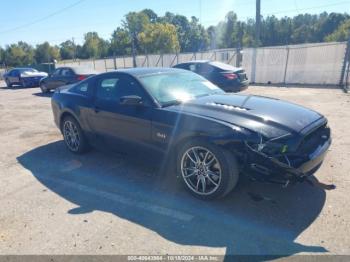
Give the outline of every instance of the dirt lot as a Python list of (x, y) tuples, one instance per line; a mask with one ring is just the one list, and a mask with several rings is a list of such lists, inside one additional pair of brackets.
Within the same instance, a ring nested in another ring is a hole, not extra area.
[(50, 97), (41, 95), (38, 88), (22, 89), (7, 89), (0, 81), (0, 208), (0, 254), (196, 254), (272, 254), (286, 256), (303, 253), (332, 254), (350, 254), (350, 192), (350, 96), (337, 89), (284, 88), (268, 87), (251, 87), (247, 93), (276, 97), (295, 102), (314, 109), (327, 116), (333, 131), (334, 142), (324, 164), (315, 176), (324, 184), (335, 184), (337, 189), (328, 191), (305, 183), (285, 189), (275, 185), (261, 184), (242, 180), (235, 191), (224, 200), (211, 202), (203, 202), (193, 198), (179, 185), (174, 177), (163, 177), (157, 173), (157, 166), (135, 161), (129, 156), (96, 151), (83, 156), (72, 155), (66, 150), (59, 132), (54, 125), (50, 105)]

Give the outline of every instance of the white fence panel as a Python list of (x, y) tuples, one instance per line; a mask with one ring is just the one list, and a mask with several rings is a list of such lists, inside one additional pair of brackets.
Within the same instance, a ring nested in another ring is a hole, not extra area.
[(177, 54), (165, 54), (167, 55), (163, 55), (163, 65), (161, 66), (166, 67), (171, 67), (177, 64)]
[(161, 66), (160, 59), (161, 59), (160, 55), (148, 55), (148, 59), (149, 67), (157, 67)]
[(143, 55), (140, 55), (136, 57), (136, 63), (138, 67), (145, 67), (149, 66), (147, 64), (147, 56)]
[(277, 48), (258, 48), (256, 56), (256, 66), (255, 83), (283, 83), (284, 81), (285, 70), (287, 59), (287, 49)]
[(118, 58), (116, 58), (116, 67), (119, 68), (124, 68), (125, 67), (124, 60), (126, 58), (120, 57)]
[(309, 84), (315, 84), (332, 85), (339, 84), (342, 66), (346, 48), (346, 43), (334, 43), (332, 44), (321, 44), (317, 46), (313, 45), (314, 46), (307, 45), (304, 47), (299, 45), (299, 47), (292, 47), (290, 51), (287, 72), (286, 83)]
[(194, 54), (192, 53), (184, 53), (177, 55), (179, 56), (178, 59), (179, 63), (182, 63), (187, 62), (193, 60), (194, 60)]
[[(319, 43), (317, 44), (307, 44), (287, 46), (266, 47), (254, 49), (255, 48), (247, 48), (243, 49), (241, 66), (246, 70), (247, 75), (251, 82), (264, 84), (268, 83), (277, 84), (283, 83), (288, 84), (306, 84), (337, 85), (340, 81), (341, 73), (346, 47), (346, 43)], [(194, 60), (216, 60), (236, 66), (237, 62), (237, 49), (223, 49), (204, 52), (157, 55), (140, 55), (136, 57), (136, 63), (138, 67), (172, 67), (178, 63), (182, 63)], [(132, 57), (120, 57), (115, 59), (115, 64), (113, 58), (96, 60), (63, 61), (56, 66), (80, 66), (89, 67), (101, 72), (109, 71), (115, 68), (129, 68), (133, 67), (133, 61)]]
[(253, 81), (255, 78), (252, 66), (253, 63), (252, 62), (254, 54), (254, 49), (250, 48), (248, 48), (243, 50), (242, 66), (245, 70), (248, 78), (250, 81)]
[(105, 59), (106, 69), (106, 71), (111, 71), (115, 70), (114, 58), (109, 58), (111, 59)]
[(103, 59), (98, 59), (100, 60), (95, 60), (94, 63), (94, 69), (98, 72), (106, 72), (106, 67), (105, 60)]

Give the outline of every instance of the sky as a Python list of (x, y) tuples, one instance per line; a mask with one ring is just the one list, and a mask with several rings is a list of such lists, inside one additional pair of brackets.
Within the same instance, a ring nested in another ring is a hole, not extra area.
[[(168, 11), (189, 17), (194, 16), (198, 17), (204, 26), (215, 25), (224, 19), (227, 12), (234, 11), (240, 20), (245, 20), (249, 18), (255, 18), (255, 0), (58, 0), (54, 1), (46, 0), (1, 0), (0, 5), (0, 47), (20, 41), (24, 41), (34, 45), (47, 41), (53, 44), (58, 44), (73, 37), (76, 43), (82, 43), (85, 32), (96, 31), (102, 38), (109, 39), (111, 34), (121, 23), (125, 14), (131, 11), (140, 11), (146, 8), (153, 9), (159, 16)], [(331, 12), (350, 12), (350, 0), (261, 0), (261, 12), (263, 16), (274, 15), (278, 17), (287, 16), (292, 16), (302, 13), (318, 14), (324, 11)]]

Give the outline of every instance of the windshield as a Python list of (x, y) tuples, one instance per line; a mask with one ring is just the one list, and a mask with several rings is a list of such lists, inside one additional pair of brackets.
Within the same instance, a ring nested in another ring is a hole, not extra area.
[(141, 82), (149, 93), (163, 106), (170, 105), (175, 103), (187, 101), (193, 99), (204, 96), (220, 93), (225, 93), (221, 89), (216, 86), (202, 77), (198, 75), (191, 72), (181, 72), (177, 73), (171, 72), (173, 73), (168, 73), (155, 75), (151, 75), (140, 77)]
[(20, 73), (29, 73), (27, 72), (32, 73), (38, 72), (36, 69), (28, 68), (21, 68), (23, 69), (19, 69)]

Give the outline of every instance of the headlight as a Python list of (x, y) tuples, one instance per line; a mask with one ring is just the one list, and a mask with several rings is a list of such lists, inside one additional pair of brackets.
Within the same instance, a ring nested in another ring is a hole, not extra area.
[(252, 149), (256, 151), (261, 152), (267, 155), (277, 155), (284, 154), (288, 152), (288, 138), (292, 135), (288, 133), (282, 136), (274, 138), (269, 140), (265, 138), (260, 134), (259, 133), (259, 137), (258, 141), (248, 143), (248, 144), (251, 148)]

